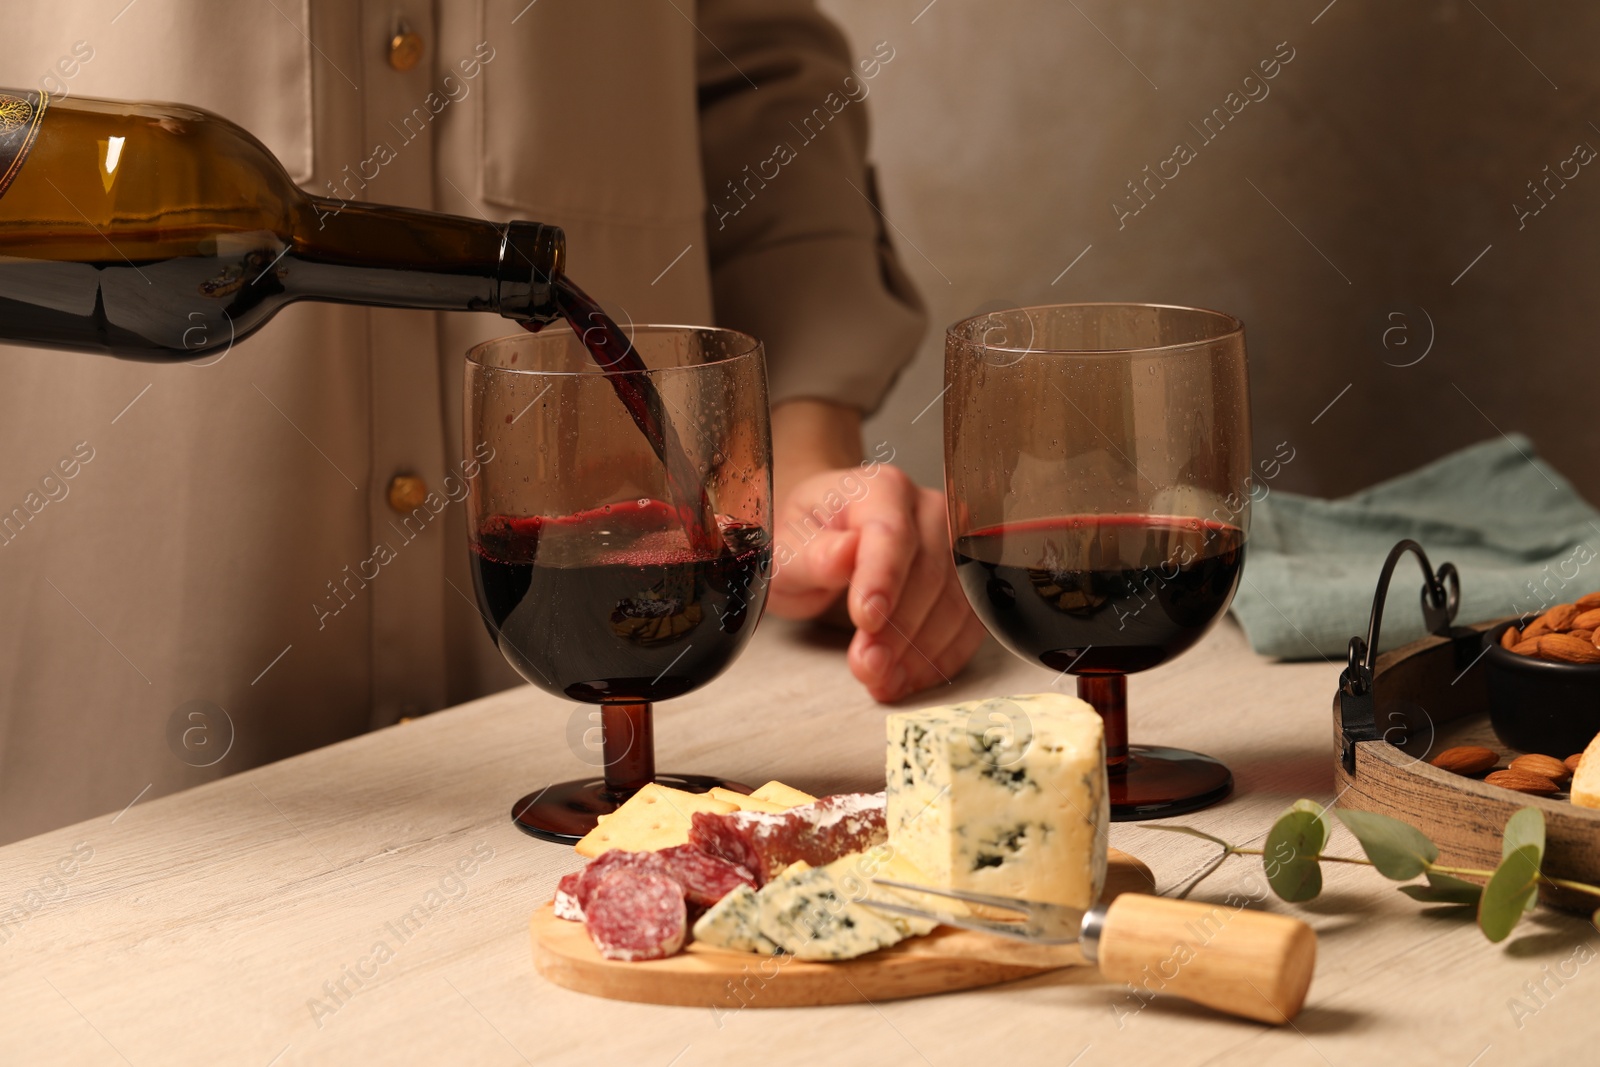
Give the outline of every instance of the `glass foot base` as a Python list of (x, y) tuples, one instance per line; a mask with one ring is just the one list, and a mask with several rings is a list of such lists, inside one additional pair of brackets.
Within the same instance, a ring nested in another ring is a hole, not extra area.
[(1119, 767), (1108, 767), (1108, 779), (1112, 821), (1134, 821), (1177, 815), (1205, 808), (1227, 797), (1232, 790), (1232, 775), (1225, 765), (1209, 756), (1185, 750), (1152, 746), (1129, 746), (1127, 763)]
[[(512, 809), (512, 819), (521, 830), (535, 837), (558, 843), (573, 844), (594, 828), (600, 815), (613, 813), (628, 797), (609, 791), (603, 778), (555, 783), (520, 799)], [(751, 787), (712, 776), (657, 774), (653, 782), (667, 787), (693, 793), (703, 793), (718, 787), (741, 793), (751, 793)]]

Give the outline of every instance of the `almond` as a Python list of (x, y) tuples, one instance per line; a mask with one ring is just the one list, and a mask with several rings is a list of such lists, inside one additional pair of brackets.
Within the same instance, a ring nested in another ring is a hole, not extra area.
[(1582, 759), (1583, 753), (1578, 753), (1565, 758), (1564, 765), (1571, 774), (1576, 774)]
[(1509, 626), (1503, 632), (1500, 641), (1501, 647), (1510, 650), (1523, 640), (1521, 630), (1515, 626)]
[(1486, 783), (1528, 794), (1545, 796), (1552, 795), (1560, 790), (1555, 783), (1548, 778), (1517, 770), (1505, 769), (1492, 772), (1483, 779)]
[(1600, 627), (1600, 607), (1582, 612), (1573, 618), (1571, 625), (1572, 630), (1585, 629), (1593, 630)]
[(1551, 756), (1540, 754), (1524, 754), (1511, 759), (1508, 769), (1547, 778), (1558, 783), (1566, 780), (1571, 773), (1564, 762)]
[(1535, 639), (1553, 631), (1541, 618), (1535, 620), (1523, 629), (1522, 638), (1524, 642)]
[(1559, 632), (1566, 630), (1579, 611), (1575, 604), (1568, 603), (1554, 605), (1534, 621), (1536, 626), (1542, 622), (1550, 631)]
[(1574, 629), (1567, 631), (1567, 636), (1592, 643), (1594, 643), (1593, 637), (1594, 631), (1591, 629)]
[(1576, 607), (1581, 611), (1586, 611), (1600, 608), (1600, 591), (1596, 591), (1579, 598), (1576, 602)]
[(1536, 637), (1529, 639), (1525, 639), (1510, 649), (1510, 651), (1518, 655), (1527, 656), (1537, 656), (1539, 652), (1539, 639)]
[(1590, 641), (1585, 641), (1566, 634), (1546, 634), (1538, 639), (1538, 654), (1543, 658), (1577, 664), (1591, 664), (1600, 663), (1600, 648)]
[(1492, 769), (1499, 762), (1499, 754), (1488, 748), (1480, 746), (1457, 746), (1442, 751), (1429, 761), (1433, 766), (1456, 774), (1473, 775)]

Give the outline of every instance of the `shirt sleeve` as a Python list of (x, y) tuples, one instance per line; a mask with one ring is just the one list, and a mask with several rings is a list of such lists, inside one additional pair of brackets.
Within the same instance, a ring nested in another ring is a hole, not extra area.
[(843, 403), (869, 413), (877, 407), (900, 370), (911, 360), (926, 325), (925, 308), (890, 245), (866, 156), (868, 129), (865, 101), (894, 52), (886, 42), (854, 63), (844, 37), (808, 0), (699, 0), (697, 65), (702, 156), (708, 199), (706, 226), (717, 322), (752, 334), (765, 343), (772, 403), (809, 397)]

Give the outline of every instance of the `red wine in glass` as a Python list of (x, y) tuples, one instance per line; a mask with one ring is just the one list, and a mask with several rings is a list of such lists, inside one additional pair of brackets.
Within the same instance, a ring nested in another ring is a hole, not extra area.
[[(1128, 745), (1127, 675), (1162, 665), (1193, 647), (1225, 611), (1241, 579), (1249, 521), (1251, 458), (1248, 375), (1243, 326), (1234, 316), (1202, 309), (1130, 303), (1052, 305), (992, 312), (954, 324), (946, 335), (945, 466), (953, 555), (965, 596), (989, 631), (1015, 655), (1059, 673), (1076, 675), (1078, 693), (1104, 721), (1112, 819), (1147, 819), (1196, 810), (1228, 796), (1233, 778), (1222, 762), (1204, 754), (1167, 747)], [(1196, 713), (1206, 712), (1205, 694), (1191, 694)]]
[(721, 549), (707, 555), (690, 545), (682, 527), (669, 521), (674, 509), (660, 501), (645, 499), (553, 518), (492, 516), (482, 524), (472, 546), (472, 575), (493, 639), (518, 672), (551, 691), (585, 703), (643, 703), (681, 696), (719, 675), (745, 646), (763, 606), (772, 546), (764, 528), (729, 520), (720, 525)]
[(1245, 536), (1235, 527), (1215, 521), (1155, 516), (1121, 515), (1039, 519), (980, 529), (959, 538), (955, 548), (956, 571), (971, 605), (993, 635), (1015, 654), (1052, 669), (1080, 675), (1133, 673), (1156, 667), (1192, 647), (1220, 617), (1236, 590), (1244, 558)]
[[(743, 649), (763, 609), (771, 562), (771, 442), (760, 344), (745, 334), (706, 328), (641, 326), (625, 334), (569, 281), (557, 280), (574, 328), (488, 341), (469, 352), (466, 391), (466, 445), (474, 455), (492, 455), (469, 483), (471, 568), (479, 606), (498, 648), (524, 679), (548, 692), (598, 707), (603, 776), (548, 785), (519, 799), (511, 811), (519, 828), (545, 839), (574, 842), (640, 788), (652, 781), (692, 792), (739, 784), (706, 775), (658, 775), (655, 770), (652, 703), (689, 693), (719, 675)], [(574, 755), (591, 762), (569, 729)]]
[[(1238, 586), (1245, 553), (1245, 537), (1239, 528), (1212, 520), (1144, 515), (1098, 515), (1029, 520), (975, 530), (957, 540), (954, 551), (958, 577), (972, 607), (991, 634), (1017, 656), (1078, 677), (1079, 694), (1092, 703), (1125, 706), (1125, 675), (1159, 666), (1193, 646), (1223, 614)], [(1183, 775), (1184, 764), (1163, 755), (1163, 749), (1142, 748), (1137, 757), (1146, 770), (1163, 765), (1168, 777), (1162, 792), (1194, 790), (1186, 800), (1190, 811), (1222, 798), (1231, 787), (1231, 778), (1218, 763), (1191, 765), (1196, 773)], [(1129, 759), (1125, 715), (1106, 717), (1108, 767), (1113, 783)], [(1138, 798), (1124, 798), (1124, 807), (1136, 807)]]

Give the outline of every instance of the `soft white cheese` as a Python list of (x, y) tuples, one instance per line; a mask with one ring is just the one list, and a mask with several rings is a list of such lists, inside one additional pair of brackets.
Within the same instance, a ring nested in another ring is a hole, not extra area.
[(1055, 692), (977, 701), (888, 715), (887, 815), (890, 844), (897, 855), (924, 871), (934, 887), (965, 890), (1089, 908), (1097, 901), (1105, 880), (1109, 813), (1103, 724), (1087, 702)]

